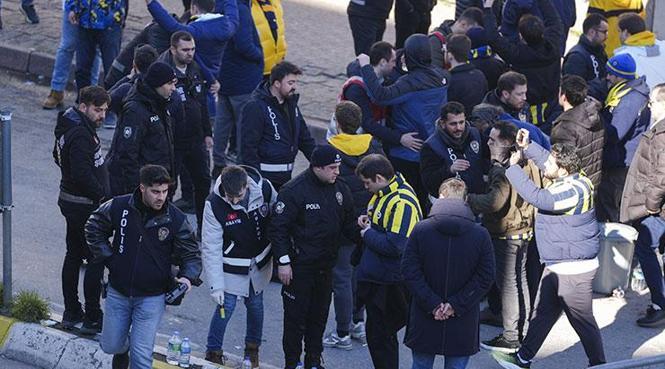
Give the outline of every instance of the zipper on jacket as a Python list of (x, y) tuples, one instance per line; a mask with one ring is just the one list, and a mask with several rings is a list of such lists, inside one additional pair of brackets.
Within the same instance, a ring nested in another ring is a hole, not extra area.
[(139, 237), (138, 246), (137, 246), (135, 255), (134, 260), (134, 264), (132, 268), (132, 272), (130, 276), (129, 297), (133, 297), (132, 290), (133, 286), (133, 282), (136, 271), (136, 267), (138, 259), (138, 255), (141, 248), (142, 240), (143, 236), (141, 234)]

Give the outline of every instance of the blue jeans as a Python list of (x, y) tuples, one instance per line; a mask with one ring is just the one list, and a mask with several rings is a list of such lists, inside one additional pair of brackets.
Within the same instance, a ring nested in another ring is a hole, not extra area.
[(635, 247), (635, 251), (643, 272), (645, 280), (651, 294), (651, 301), (665, 310), (665, 281), (662, 270), (658, 261), (657, 251), (662, 237), (665, 233), (665, 220), (658, 215), (647, 217), (642, 220), (636, 225), (636, 229), (639, 233)]
[(114, 60), (120, 51), (120, 47), (122, 32), (120, 25), (115, 25), (104, 30), (88, 29), (78, 26), (78, 43), (76, 53), (76, 82), (78, 90), (91, 85), (91, 75), (94, 61), (96, 57), (98, 48), (101, 52), (101, 57), (105, 74), (109, 71)]
[[(211, 319), (208, 336), (207, 351), (217, 351), (222, 350), (225, 331), (228, 323), (236, 307), (238, 296), (229, 293), (225, 293), (224, 302), (225, 317), (223, 319), (220, 314), (220, 305), (216, 306)], [(263, 321), (264, 316), (263, 305), (263, 297), (262, 293), (256, 294), (250, 283), (250, 290), (249, 297), (243, 299), (247, 310), (246, 335), (245, 342), (260, 345), (262, 339)]]
[[(412, 369), (432, 369), (436, 355), (426, 353), (422, 353), (412, 350), (412, 358), (413, 360)], [(445, 356), (444, 359), (445, 362), (444, 367), (446, 369), (465, 369), (469, 361), (470, 356)]]
[[(214, 121), (214, 134), (213, 159), (214, 165), (219, 166), (226, 165), (226, 154), (227, 146), (229, 146), (229, 152), (235, 150), (240, 157), (241, 153), (241, 131), (242, 111), (244, 107), (251, 98), (251, 94), (235, 95), (223, 95), (219, 94), (217, 105), (217, 114)], [(235, 126), (235, 142), (228, 142), (231, 136), (232, 126)]]
[[(72, 61), (77, 48), (78, 38), (78, 25), (73, 25), (68, 21), (67, 12), (63, 11), (61, 34), (60, 43), (56, 53), (55, 62), (51, 82), (51, 89), (60, 92), (64, 91), (69, 78)], [(96, 85), (98, 81), (101, 59), (99, 53), (94, 60), (91, 72), (91, 84)]]
[(152, 357), (155, 338), (160, 321), (165, 309), (164, 295), (141, 297), (126, 297), (109, 286), (106, 301), (100, 345), (103, 351), (109, 354), (119, 354), (130, 350), (131, 369), (152, 369)]

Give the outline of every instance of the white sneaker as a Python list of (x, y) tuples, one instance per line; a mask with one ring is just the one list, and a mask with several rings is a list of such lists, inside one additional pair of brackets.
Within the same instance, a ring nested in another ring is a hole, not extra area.
[(351, 337), (348, 335), (343, 337), (339, 337), (336, 332), (333, 332), (323, 340), (323, 346), (326, 347), (341, 349), (346, 350), (351, 350), (352, 348)]
[(350, 333), (352, 339), (359, 340), (365, 340), (366, 338), (365, 323), (363, 322), (360, 322), (356, 323), (352, 323), (352, 325)]

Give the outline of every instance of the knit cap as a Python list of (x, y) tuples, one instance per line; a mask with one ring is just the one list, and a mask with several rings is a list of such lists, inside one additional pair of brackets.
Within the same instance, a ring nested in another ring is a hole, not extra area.
[(631, 55), (626, 53), (627, 54), (621, 54), (615, 55), (607, 61), (607, 73), (611, 74), (618, 77), (628, 80), (632, 80), (637, 77), (636, 70), (636, 65), (635, 61)]
[(318, 145), (312, 153), (310, 163), (314, 167), (323, 167), (332, 164), (341, 162), (341, 157), (339, 153), (336, 149), (329, 145)]
[(157, 88), (176, 79), (176, 75), (172, 67), (166, 63), (160, 62), (154, 62), (148, 69), (143, 79), (145, 83), (149, 86), (153, 88)]

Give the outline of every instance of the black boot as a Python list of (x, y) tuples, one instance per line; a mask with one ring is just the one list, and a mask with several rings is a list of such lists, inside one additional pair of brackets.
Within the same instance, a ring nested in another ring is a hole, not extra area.
[(127, 350), (125, 353), (117, 354), (113, 355), (112, 365), (112, 369), (128, 369), (129, 367), (129, 355)]

